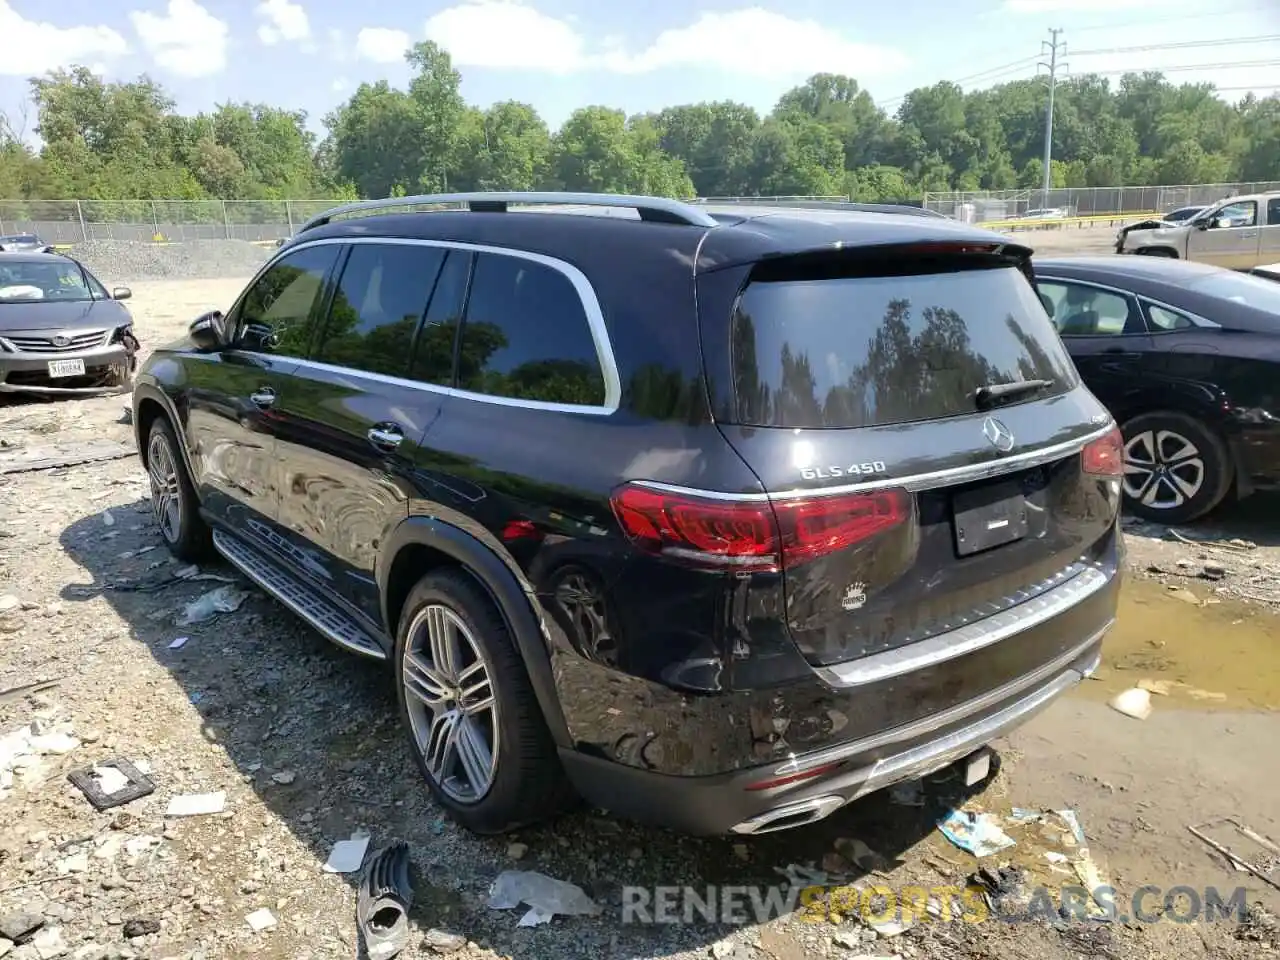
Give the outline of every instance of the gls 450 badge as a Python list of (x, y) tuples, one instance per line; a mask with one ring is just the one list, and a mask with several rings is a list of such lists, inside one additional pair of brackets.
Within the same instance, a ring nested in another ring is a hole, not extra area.
[(825, 479), (848, 477), (858, 477), (886, 472), (886, 465), (882, 460), (860, 463), (856, 463), (845, 466), (836, 465), (825, 467), (810, 467), (801, 469), (802, 478), (806, 480)]

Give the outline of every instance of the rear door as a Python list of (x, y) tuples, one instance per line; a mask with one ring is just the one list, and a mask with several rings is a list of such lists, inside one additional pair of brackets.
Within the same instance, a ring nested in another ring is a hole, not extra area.
[(443, 247), (408, 241), (382, 240), (350, 244), (323, 330), (310, 358), (300, 363), (277, 402), (281, 485), (280, 528), (287, 543), (285, 559), (303, 575), (376, 625), (381, 617), (375, 572), (378, 549), (389, 532), (406, 517), (409, 485), (405, 478), (415, 452), (448, 400), (447, 389), (452, 369), (453, 331), (465, 287), (469, 254), (452, 254)]
[[(1109, 428), (1110, 417), (1080, 382), (1023, 268), (993, 254), (901, 248), (823, 258), (793, 258), (757, 264), (735, 302), (726, 344), (713, 336), (708, 352), (728, 346), (733, 401), (720, 421), (723, 432), (770, 493), (783, 533), (786, 618), (792, 637), (810, 663), (827, 665), (907, 645), (956, 628), (1046, 591), (1113, 544), (1115, 507), (1099, 500), (1098, 483), (1083, 473), (1081, 448)], [(796, 491), (822, 493), (821, 498), (796, 498)], [(714, 321), (703, 315), (704, 341)], [(1002, 396), (1001, 384), (1024, 383)]]
[(1134, 399), (1141, 395), (1146, 374), (1144, 364), (1152, 346), (1136, 299), (1128, 294), (1079, 281), (1042, 275), (1037, 277), (1037, 287), (1047, 308), (1052, 307), (1051, 318), (1086, 385), (1119, 419), (1124, 420)]

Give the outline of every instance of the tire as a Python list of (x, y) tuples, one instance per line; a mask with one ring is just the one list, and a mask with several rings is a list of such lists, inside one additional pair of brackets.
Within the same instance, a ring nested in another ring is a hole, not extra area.
[(1142, 248), (1136, 251), (1136, 255), (1159, 257), (1177, 259), (1178, 256), (1176, 252), (1167, 248), (1159, 247), (1150, 247), (1146, 248)]
[(1123, 426), (1125, 463), (1124, 490), (1126, 510), (1146, 520), (1169, 524), (1185, 523), (1199, 518), (1219, 505), (1230, 491), (1234, 477), (1234, 467), (1225, 441), (1201, 421), (1183, 414), (1171, 412), (1153, 412), (1135, 417)]
[[(482, 586), (461, 570), (449, 569), (427, 574), (411, 591), (402, 610), (394, 657), (398, 703), (415, 759), (433, 795), (456, 822), (478, 835), (500, 834), (526, 824), (549, 819), (569, 809), (576, 798), (561, 765), (523, 663), (502, 616)], [(452, 652), (443, 653), (442, 637)], [(453, 666), (440, 668), (446, 657)]]
[[(186, 562), (197, 562), (209, 558), (213, 552), (211, 531), (199, 514), (199, 503), (172, 426), (165, 417), (159, 416), (152, 422), (148, 431), (146, 464), (151, 486), (151, 498), (153, 515), (166, 546), (175, 557)], [(169, 497), (162, 501), (161, 497), (165, 492)]]

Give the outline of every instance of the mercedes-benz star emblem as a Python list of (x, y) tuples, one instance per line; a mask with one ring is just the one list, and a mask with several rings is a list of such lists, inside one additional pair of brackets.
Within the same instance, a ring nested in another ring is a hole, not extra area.
[(1013, 448), (1015, 441), (1013, 434), (1001, 421), (988, 416), (983, 423), (983, 434), (993, 447), (1002, 452), (1008, 452)]
[(67, 347), (70, 343), (69, 338), (60, 335), (52, 338), (52, 344), (56, 347)]

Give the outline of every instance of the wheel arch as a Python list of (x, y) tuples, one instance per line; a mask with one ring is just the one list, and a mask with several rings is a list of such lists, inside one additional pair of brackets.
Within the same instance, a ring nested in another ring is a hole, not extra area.
[(1180, 259), (1180, 255), (1176, 248), (1161, 244), (1152, 244), (1137, 248), (1134, 252), (1135, 255), (1156, 256), (1171, 257), (1169, 258)]
[(461, 569), (484, 589), (507, 625), (527, 671), (541, 711), (557, 747), (572, 747), (535, 601), (507, 565), (493, 550), (471, 534), (438, 518), (417, 516), (404, 519), (390, 534), (380, 552), (376, 571), (383, 621), (393, 642), (398, 632), (401, 609), (410, 591), (426, 572), (443, 567)]
[(146, 467), (146, 443), (150, 428), (157, 418), (162, 417), (168, 420), (178, 442), (179, 452), (188, 473), (194, 484), (196, 476), (187, 444), (182, 420), (173, 401), (161, 388), (145, 381), (135, 383), (132, 402), (135, 442), (141, 462)]

